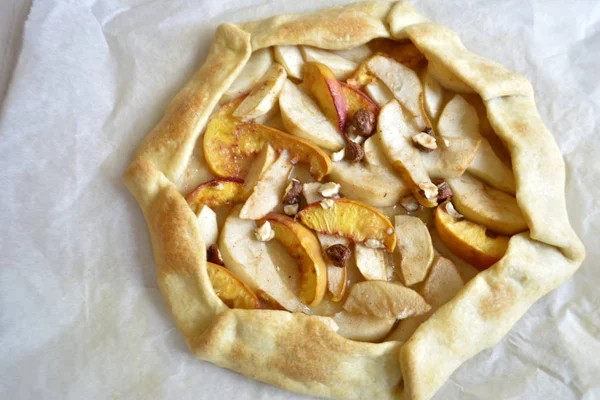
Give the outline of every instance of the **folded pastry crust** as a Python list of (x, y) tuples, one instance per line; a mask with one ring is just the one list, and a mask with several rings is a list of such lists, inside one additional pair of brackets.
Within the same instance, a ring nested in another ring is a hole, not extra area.
[[(584, 259), (584, 247), (569, 224), (564, 195), (565, 170), (562, 157), (552, 136), (541, 121), (534, 102), (532, 86), (525, 77), (510, 72), (497, 63), (483, 58), (465, 49), (455, 32), (421, 17), (406, 1), (396, 3), (367, 2), (318, 11), (312, 14), (279, 16), (243, 24), (223, 24), (218, 28), (207, 61), (170, 103), (163, 118), (145, 139), (124, 174), (124, 180), (142, 208), (150, 230), (159, 286), (177, 326), (196, 356), (258, 380), (300, 393), (314, 396), (349, 399), (429, 399), (464, 361), (498, 342), (535, 301), (570, 277)], [(506, 255), (497, 263), (468, 282), (455, 298), (439, 309), (406, 342), (362, 343), (346, 339), (335, 333), (335, 325), (330, 318), (278, 311), (229, 309), (214, 292), (207, 273), (203, 237), (194, 214), (174, 183), (181, 177), (212, 112), (223, 94), (236, 78), (254, 50), (274, 45), (310, 45), (325, 49), (347, 49), (380, 37), (411, 40), (434, 66), (441, 84), (477, 93), (484, 101), (490, 123), (510, 153), (516, 181), (518, 203), (531, 231), (511, 237)]]

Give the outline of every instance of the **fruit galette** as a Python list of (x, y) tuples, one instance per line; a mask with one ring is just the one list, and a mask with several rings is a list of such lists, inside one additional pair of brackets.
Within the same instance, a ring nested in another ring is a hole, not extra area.
[(563, 160), (550, 134), (539, 119), (528, 80), (466, 50), (454, 32), (419, 16), (408, 3), (357, 3), (306, 15), (272, 17), (263, 21), (219, 26), (207, 61), (170, 104), (165, 115), (141, 147), (123, 177), (143, 209), (151, 233), (159, 285), (177, 325), (197, 357), (282, 388), (315, 396), (355, 399), (429, 399), (458, 366), (476, 353), (497, 343), (536, 300), (570, 276), (583, 260), (584, 250), (569, 224), (565, 208)]

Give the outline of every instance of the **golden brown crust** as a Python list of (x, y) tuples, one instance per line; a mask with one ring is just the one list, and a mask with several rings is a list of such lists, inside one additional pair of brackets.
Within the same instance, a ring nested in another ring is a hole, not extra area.
[[(124, 180), (142, 208), (150, 229), (159, 285), (177, 325), (196, 356), (253, 378), (304, 394), (334, 398), (429, 399), (460, 364), (483, 349), (497, 343), (533, 302), (566, 279), (576, 270), (584, 256), (584, 248), (568, 223), (564, 195), (564, 167), (558, 148), (537, 115), (530, 85), (524, 77), (509, 72), (498, 64), (475, 55), (464, 48), (455, 33), (422, 17), (405, 1), (393, 4), (381, 2), (359, 3), (306, 15), (273, 17), (266, 20), (237, 25), (225, 24), (219, 27), (206, 62), (170, 104), (164, 116), (144, 141), (124, 175)], [(360, 343), (345, 339), (334, 332), (335, 324), (328, 318), (268, 310), (229, 310), (214, 293), (207, 274), (205, 248), (195, 216), (174, 184), (182, 174), (213, 110), (224, 92), (232, 83), (249, 58), (251, 51), (273, 45), (304, 44), (330, 49), (350, 48), (377, 37), (410, 38), (449, 83), (477, 93), (484, 99), (491, 125), (510, 151), (517, 184), (517, 198), (531, 231), (512, 238), (506, 256), (498, 263), (469, 282), (462, 291), (421, 326), (404, 346), (397, 342), (378, 344)], [(404, 393), (401, 388), (400, 365), (404, 379)], [(537, 151), (534, 159), (528, 150), (533, 148)]]

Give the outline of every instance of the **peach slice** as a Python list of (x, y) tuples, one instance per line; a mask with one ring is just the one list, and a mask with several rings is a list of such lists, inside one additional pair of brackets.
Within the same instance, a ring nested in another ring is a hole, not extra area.
[(350, 313), (364, 315), (369, 315), (381, 318), (389, 318), (404, 319), (409, 317), (423, 314), (432, 309), (418, 293), (398, 283), (383, 281), (366, 281), (354, 284), (343, 306), (346, 311)]
[(186, 196), (186, 200), (190, 206), (194, 213), (198, 214), (202, 206), (205, 205), (212, 208), (244, 202), (246, 197), (244, 189), (244, 181), (240, 179), (230, 177), (226, 178), (213, 179), (203, 183)]
[(332, 206), (326, 209), (322, 206), (321, 202), (311, 204), (298, 213), (298, 217), (303, 224), (317, 232), (330, 235), (346, 237), (356, 243), (364, 243), (371, 247), (385, 247), (390, 254), (396, 246), (396, 236), (391, 222), (379, 211), (363, 203), (345, 198), (331, 199)]
[(344, 83), (341, 83), (343, 91), (345, 95), (348, 102), (348, 119), (351, 119), (358, 110), (362, 109), (366, 109), (372, 112), (376, 117), (378, 114), (379, 108), (366, 94), (359, 90)]
[(255, 293), (235, 275), (227, 269), (211, 262), (207, 262), (207, 271), (214, 290), (218, 297), (230, 308), (251, 309), (256, 309), (260, 308), (260, 303)]
[(477, 223), (484, 225), (494, 232), (506, 235), (512, 235), (527, 230), (528, 226), (519, 207), (515, 197), (486, 185), (469, 174), (465, 174), (458, 178), (449, 179), (448, 182), (453, 192), (453, 196), (452, 200), (457, 210), (467, 218)]
[(346, 122), (348, 111), (348, 103), (340, 83), (336, 78), (331, 70), (324, 64), (312, 62), (308, 62), (304, 64), (304, 84), (308, 91), (316, 100), (323, 112), (339, 131), (342, 132)]
[(358, 64), (355, 62), (329, 51), (309, 46), (301, 46), (301, 50), (305, 61), (320, 63), (327, 66), (333, 73), (336, 79), (341, 80), (345, 79), (353, 73), (358, 68)]
[(396, 248), (401, 257), (400, 268), (395, 269), (397, 273), (401, 278), (406, 286), (411, 286), (422, 281), (426, 277), (434, 255), (432, 241), (427, 227), (422, 220), (417, 217), (406, 215), (395, 215), (395, 230), (397, 234), (398, 240)]
[(231, 115), (244, 97), (240, 97), (226, 104), (213, 115), (204, 134), (203, 144), (204, 156), (209, 167), (217, 176), (244, 178), (255, 155), (259, 153), (266, 144), (270, 144), (273, 148), (279, 151), (287, 149), (294, 161), (309, 164), (312, 175), (319, 180), (329, 173), (332, 164), (326, 153), (311, 143), (276, 129), (256, 123), (242, 123)]
[(436, 208), (435, 219), (435, 227), (442, 242), (455, 254), (460, 258), (480, 270), (487, 269), (501, 259), (504, 255), (508, 246), (509, 237), (500, 235), (488, 235), (484, 226), (477, 224), (465, 219), (456, 219), (446, 211), (447, 202)]
[(291, 218), (282, 214), (274, 213), (270, 213), (263, 218), (257, 225), (261, 225), (266, 221), (270, 222), (271, 227), (275, 233), (275, 239), (282, 243), (292, 257), (298, 260), (301, 281), (299, 297), (302, 302), (310, 306), (315, 306), (319, 304), (323, 298), (327, 288), (327, 266), (321, 254), (321, 247), (318, 239), (314, 233), (298, 222)]

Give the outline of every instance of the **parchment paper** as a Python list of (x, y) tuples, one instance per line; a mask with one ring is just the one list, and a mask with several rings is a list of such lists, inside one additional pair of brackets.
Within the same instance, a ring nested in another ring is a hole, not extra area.
[[(302, 397), (257, 382), (193, 358), (168, 315), (157, 288), (149, 238), (141, 212), (119, 178), (137, 145), (160, 117), (168, 102), (204, 59), (218, 22), (251, 20), (285, 12), (307, 11), (344, 1), (262, 1), (114, 0), (82, 1), (39, 0), (34, 3), (24, 31), (23, 47), (0, 116), (0, 399), (293, 399)], [(600, 118), (600, 3), (593, 0), (524, 0), (500, 1), (415, 1), (416, 8), (430, 18), (457, 30), (467, 47), (527, 76), (534, 84), (539, 111), (558, 142), (567, 163), (567, 194), (571, 221), (587, 246), (588, 258), (578, 273), (569, 281), (537, 303), (499, 345), (476, 356), (460, 368), (438, 394), (436, 399), (600, 399), (600, 274), (597, 261), (600, 257), (600, 142), (598, 129)]]

